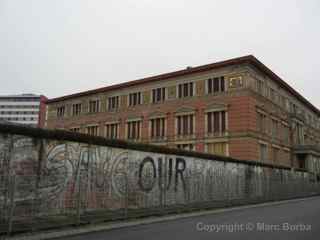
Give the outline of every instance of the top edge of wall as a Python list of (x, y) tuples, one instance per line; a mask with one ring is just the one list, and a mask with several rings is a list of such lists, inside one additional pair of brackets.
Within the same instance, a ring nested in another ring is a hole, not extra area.
[(0, 134), (6, 134), (19, 135), (31, 137), (37, 139), (47, 139), (61, 141), (66, 141), (77, 142), (92, 145), (106, 146), (111, 147), (127, 149), (163, 154), (175, 155), (200, 158), (210, 160), (221, 161), (226, 163), (230, 162), (235, 163), (239, 163), (252, 166), (256, 166), (280, 169), (293, 170), (303, 172), (308, 172), (303, 169), (294, 169), (286, 166), (280, 165), (269, 164), (256, 161), (251, 161), (238, 159), (205, 153), (190, 151), (188, 151), (149, 144), (135, 143), (122, 140), (111, 139), (103, 138), (105, 137), (90, 136), (86, 134), (76, 133), (68, 131), (62, 130), (53, 130), (37, 128), (26, 126), (2, 123), (0, 123)]

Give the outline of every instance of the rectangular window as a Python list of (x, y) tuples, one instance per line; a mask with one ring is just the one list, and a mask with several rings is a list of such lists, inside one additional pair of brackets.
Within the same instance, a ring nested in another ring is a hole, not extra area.
[(299, 144), (303, 144), (304, 142), (304, 133), (302, 124), (298, 123), (296, 123), (296, 143)]
[(257, 80), (257, 89), (258, 93), (261, 93), (259, 94), (264, 95), (264, 82), (260, 80)]
[(280, 96), (275, 90), (275, 94), (274, 101), (277, 105), (278, 104), (280, 103)]
[(285, 107), (287, 111), (290, 111), (290, 102), (288, 98), (285, 98)]
[(260, 161), (265, 162), (267, 161), (267, 145), (265, 144), (260, 143), (259, 145), (260, 147)]
[(70, 128), (70, 130), (71, 132), (80, 133), (80, 127), (73, 127), (75, 128)]
[(290, 165), (290, 151), (286, 149), (284, 149), (283, 153), (283, 157), (282, 161), (286, 164)]
[(78, 104), (73, 104), (72, 107), (72, 115), (75, 116), (80, 115), (82, 110), (82, 104), (80, 103), (76, 103)]
[(140, 105), (142, 101), (141, 100), (141, 92), (136, 92), (134, 93), (130, 93), (129, 96), (129, 106), (133, 106)]
[(118, 136), (119, 132), (119, 123), (109, 123), (111, 124), (106, 124), (105, 127), (105, 137), (108, 138), (113, 139), (117, 139), (119, 135)]
[(227, 143), (225, 142), (218, 142), (216, 143), (208, 143), (206, 147), (207, 154), (208, 153), (222, 155), (227, 156)]
[(292, 113), (297, 114), (298, 112), (298, 106), (296, 104), (292, 104)]
[(175, 146), (179, 149), (191, 151), (194, 151), (195, 149), (195, 145), (193, 144), (178, 144)]
[(261, 133), (266, 133), (267, 131), (267, 126), (266, 128), (267, 122), (267, 120), (266, 115), (259, 112), (257, 114), (257, 121), (258, 131), (263, 132)]
[(278, 121), (274, 119), (272, 119), (272, 138), (275, 139), (278, 137)]
[(178, 86), (178, 97), (181, 98), (188, 97), (192, 97), (194, 94), (194, 86), (193, 82), (188, 83), (180, 84)]
[(286, 98), (282, 95), (280, 95), (280, 104), (282, 108), (286, 108)]
[(113, 97), (109, 97), (108, 100), (108, 110), (114, 110), (119, 108), (119, 96), (115, 96)]
[(100, 105), (100, 101), (98, 100), (90, 100), (89, 103), (89, 113), (95, 113), (99, 112)]
[(224, 92), (225, 90), (225, 80), (223, 75), (222, 77), (218, 77), (212, 78), (207, 80), (207, 87), (209, 95), (211, 93)]
[(178, 116), (176, 117), (177, 121), (177, 135), (179, 136), (192, 135), (194, 132), (194, 114), (190, 114), (188, 115), (184, 115)]
[(140, 139), (141, 135), (141, 122), (140, 120), (138, 121), (131, 121), (127, 123), (127, 139), (131, 140), (135, 140)]
[(86, 129), (86, 133), (89, 135), (94, 136), (98, 136), (98, 126), (87, 126)]
[(284, 143), (289, 144), (290, 136), (290, 131), (288, 126), (284, 125), (283, 126), (283, 139)]
[(65, 106), (61, 106), (57, 108), (57, 117), (63, 117), (65, 114)]
[(166, 91), (164, 90), (167, 90), (163, 87), (164, 88), (160, 88), (154, 89), (152, 91), (152, 103), (157, 103), (165, 101), (165, 97)]
[(150, 120), (151, 128), (150, 126), (151, 134), (151, 138), (164, 138), (165, 136), (165, 118), (155, 118)]
[(270, 99), (273, 101), (275, 101), (275, 90), (271, 88), (270, 89)]
[(273, 162), (276, 163), (280, 163), (278, 162), (279, 160), (279, 148), (273, 147)]
[(211, 135), (214, 134), (212, 135), (220, 136), (225, 135), (226, 131), (226, 111), (215, 111), (213, 112), (208, 112), (207, 115), (207, 133)]

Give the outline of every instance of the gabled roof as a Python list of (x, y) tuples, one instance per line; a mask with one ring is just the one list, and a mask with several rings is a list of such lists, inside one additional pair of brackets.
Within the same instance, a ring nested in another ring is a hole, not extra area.
[(120, 89), (139, 85), (147, 83), (154, 82), (167, 79), (203, 72), (220, 68), (242, 64), (250, 64), (254, 66), (263, 73), (272, 79), (279, 83), (280, 86), (284, 88), (296, 97), (300, 101), (307, 106), (320, 117), (320, 110), (313, 105), (305, 98), (295, 90), (271, 70), (251, 54), (246, 56), (240, 57), (218, 62), (195, 67), (193, 67), (181, 70), (149, 77), (131, 81), (123, 83), (100, 88), (77, 93), (60, 97), (50, 99), (45, 102), (49, 104), (62, 101), (67, 100), (74, 98), (86, 96), (94, 94), (107, 92)]

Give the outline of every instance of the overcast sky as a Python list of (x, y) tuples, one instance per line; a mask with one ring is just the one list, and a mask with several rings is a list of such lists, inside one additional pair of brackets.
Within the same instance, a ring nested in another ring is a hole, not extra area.
[(319, 108), (320, 102), (320, 0), (293, 1), (277, 0), (253, 1), (205, 0), (77, 0), (0, 0), (0, 94), (36, 93), (46, 95), (50, 98), (176, 70), (191, 66), (201, 65), (244, 55), (253, 54)]

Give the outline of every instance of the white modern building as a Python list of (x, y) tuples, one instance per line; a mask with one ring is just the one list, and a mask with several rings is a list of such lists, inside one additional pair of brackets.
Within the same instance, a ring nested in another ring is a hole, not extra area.
[(45, 111), (45, 107), (44, 102), (46, 99), (43, 95), (27, 94), (22, 94), (20, 95), (0, 95), (0, 121), (20, 124), (24, 124), (37, 127), (41, 127), (44, 118), (43, 114)]

